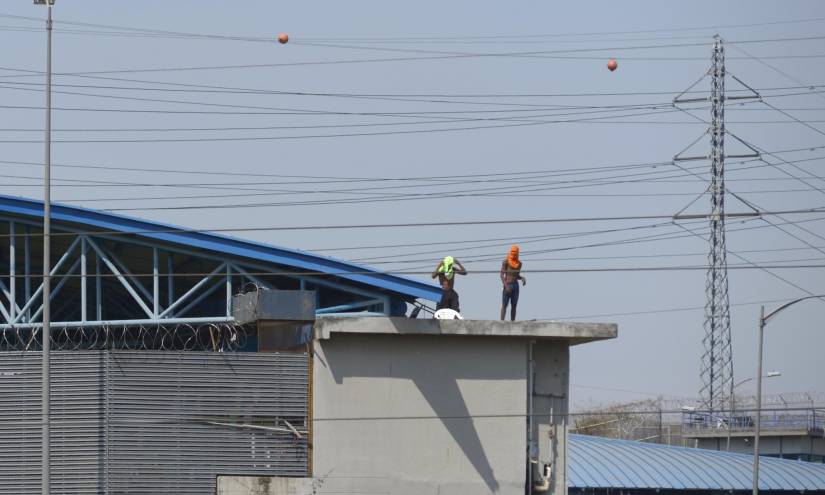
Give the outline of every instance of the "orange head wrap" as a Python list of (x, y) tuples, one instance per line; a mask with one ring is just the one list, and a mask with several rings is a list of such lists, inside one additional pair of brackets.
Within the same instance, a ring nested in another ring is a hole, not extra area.
[(521, 263), (519, 259), (519, 247), (516, 245), (512, 245), (507, 258), (507, 262), (510, 267), (517, 270), (521, 268)]

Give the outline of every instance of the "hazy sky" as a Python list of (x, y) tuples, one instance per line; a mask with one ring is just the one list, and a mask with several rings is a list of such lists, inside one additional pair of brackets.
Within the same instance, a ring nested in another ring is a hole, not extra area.
[[(74, 188), (56, 179), (53, 198), (95, 208), (136, 209), (121, 213), (198, 228), (672, 215), (704, 191), (708, 162), (684, 162), (694, 176), (667, 163), (705, 131), (705, 124), (667, 105), (708, 70), (714, 33), (727, 40), (728, 71), (765, 96), (764, 101), (805, 122), (810, 128), (759, 102), (727, 106), (728, 131), (763, 150), (815, 149), (763, 156), (767, 162), (728, 160), (728, 187), (747, 201), (769, 211), (825, 206), (825, 128), (825, 41), (825, 4), (817, 1), (759, 2), (381, 2), (59, 1), (55, 8), (54, 71), (87, 74), (55, 77), (53, 161), (57, 164), (107, 166), (103, 169), (55, 167), (55, 178), (145, 184)], [(665, 219), (364, 230), (242, 233), (243, 237), (365, 262), (387, 270), (429, 271), (443, 255), (454, 255), (473, 273), (456, 283), (467, 318), (498, 318), (500, 285), (496, 271), (511, 242), (521, 243), (528, 284), (521, 292), (520, 318), (618, 322), (619, 339), (575, 348), (572, 357), (573, 400), (580, 405), (656, 397), (692, 397), (698, 394), (705, 281), (705, 271), (529, 272), (533, 270), (695, 266), (706, 264), (707, 242)], [(4, 162), (42, 162), (42, 76), (22, 71), (44, 71), (45, 39), (41, 23), (12, 16), (44, 18), (45, 10), (26, 1), (4, 2), (0, 11), (0, 168), (2, 193), (41, 198), (39, 165)], [(823, 393), (824, 302), (813, 300), (794, 307), (768, 325), (765, 368), (783, 373), (766, 381), (766, 393), (813, 391)], [(787, 269), (732, 269), (729, 276), (736, 381), (755, 374), (757, 302), (786, 300), (809, 292), (825, 293), (825, 268)], [(786, 215), (729, 224), (728, 249), (759, 265), (824, 265), (825, 215)], [(116, 170), (111, 167), (211, 172), (192, 174)], [(687, 154), (708, 154), (709, 139), (706, 135)], [(688, 208), (687, 214), (708, 211), (707, 195)], [(233, 208), (153, 209), (147, 208), (258, 204)], [(728, 195), (728, 212), (753, 211)], [(679, 221), (685, 227), (704, 234), (706, 221)], [(709, 118), (705, 103), (693, 103), (694, 116)], [(290, 33), (287, 46), (269, 40), (280, 32)], [(728, 136), (729, 154), (746, 149)], [(618, 59), (618, 71), (605, 69), (609, 57)], [(158, 30), (129, 32), (111, 26)], [(729, 76), (729, 90), (744, 88)], [(730, 253), (730, 265), (747, 263)], [(693, 89), (709, 90), (707, 78)], [(181, 36), (160, 31), (218, 36)], [(284, 175), (344, 179), (288, 178)]]

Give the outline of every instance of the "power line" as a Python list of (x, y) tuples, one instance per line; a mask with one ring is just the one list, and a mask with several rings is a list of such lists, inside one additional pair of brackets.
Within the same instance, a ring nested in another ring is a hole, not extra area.
[(775, 21), (756, 23), (694, 27), (656, 28), (658, 29), (603, 32), (561, 33), (533, 34), (520, 34), (516, 35), (498, 34), (467, 36), (453, 36), (399, 37), (357, 38), (308, 38), (312, 40), (325, 41), (396, 41), (400, 40), (409, 41), (432, 40), (439, 41), (477, 39), (491, 39), (495, 40), (513, 38), (526, 38), (545, 37), (554, 38), (561, 37), (584, 36), (634, 34), (667, 33), (684, 31), (711, 30), (752, 27), (758, 27), (770, 25), (805, 23), (823, 21), (825, 18), (812, 18), (810, 19), (802, 19), (782, 21)]
[[(501, 113), (501, 111), (488, 110), (478, 111), (459, 110), (445, 111), (428, 111), (422, 110), (410, 112), (393, 112), (389, 111), (373, 112), (354, 112), (307, 110), (291, 111), (287, 110), (269, 111), (265, 110), (247, 111), (236, 110), (232, 111), (202, 110), (141, 109), (121, 108), (83, 107), (55, 107), (53, 110), (71, 112), (96, 112), (100, 113), (139, 114), (203, 115), (220, 115), (269, 116), (273, 115), (312, 116), (372, 116), (391, 117), (406, 116), (422, 118), (440, 114)], [(789, 93), (762, 95), (773, 98), (798, 96), (825, 93), (825, 90), (808, 90), (808, 91)], [(16, 110), (42, 110), (43, 107), (32, 105), (9, 105), (3, 104), (0, 108)], [(639, 110), (650, 107), (663, 108), (672, 108), (672, 104), (666, 103), (657, 104), (636, 104)], [(524, 113), (538, 110), (518, 109), (507, 110), (506, 113)], [(634, 106), (630, 105), (617, 110), (632, 110)], [(187, 102), (198, 105), (214, 105), (200, 102)], [(540, 110), (549, 111), (555, 110), (552, 108), (543, 108)], [(458, 117), (444, 117), (458, 120)], [(592, 96), (582, 94), (574, 96)], [(696, 111), (704, 107), (696, 107)], [(225, 104), (221, 106), (235, 106)], [(608, 112), (604, 110), (600, 113)], [(124, 97), (128, 99), (137, 99)], [(222, 104), (213, 104), (219, 106)]]
[[(464, 126), (437, 128), (388, 131), (361, 132), (326, 134), (291, 135), (287, 136), (252, 136), (230, 137), (192, 138), (104, 139), (94, 139), (52, 140), (53, 143), (67, 144), (142, 143), (177, 143), (200, 142), (231, 142), (289, 140), (377, 136), (434, 133), (532, 126), (565, 123), (569, 123), (578, 121), (608, 119), (624, 116), (635, 116), (670, 113), (674, 113), (679, 110), (663, 110), (652, 112), (642, 112), (617, 116), (593, 117), (578, 119), (544, 120), (527, 120), (520, 118), (493, 118), (465, 119), (471, 121), (510, 121), (515, 123), (501, 124)], [(41, 140), (0, 140), (0, 143), (11, 144), (28, 144), (41, 143)]]
[[(501, 52), (487, 53), (446, 51), (403, 48), (394, 48), (375, 46), (369, 46), (322, 42), (299, 41), (295, 43), (306, 46), (359, 50), (402, 53), (433, 54), (445, 57), (497, 57), (556, 58), (552, 55), (559, 54), (599, 52), (608, 52), (613, 53), (618, 51), (635, 50), (641, 50), (706, 46), (705, 42), (659, 44), (654, 45), (616, 46), (608, 47), (563, 49), (549, 50), (539, 50), (512, 52)], [(743, 40), (731, 43), (745, 44), (798, 41), (813, 41), (825, 38), (820, 36), (807, 36), (803, 37), (793, 37), (769, 39)]]
[[(321, 176), (257, 173), (240, 172), (234, 170), (230, 172), (191, 170), (181, 169), (177, 164), (173, 167), (162, 168), (126, 167), (111, 165), (101, 165), (53, 163), (53, 167), (101, 170), (108, 170), (148, 172), (171, 174), (220, 175), (258, 177), (296, 178), (305, 179), (320, 179), (323, 183), (336, 182), (367, 181), (383, 181), (438, 180), (473, 177), (508, 177), (549, 172), (549, 169), (544, 169), (528, 171), (511, 171), (499, 173), (493, 173), (416, 177), (412, 176), (402, 177), (362, 177), (340, 176)], [(618, 165), (563, 169), (552, 169), (558, 172), (569, 172), (578, 173), (578, 171), (614, 170), (628, 168), (645, 168), (671, 164), (670, 160), (659, 162), (647, 162)], [(766, 153), (777, 155), (807, 151), (814, 151), (820, 149), (825, 149), (825, 145), (771, 151)], [(43, 163), (22, 161), (0, 160), (0, 163), (39, 166)], [(818, 158), (797, 161), (818, 160)]]
[[(188, 206), (156, 206), (137, 208), (118, 208), (118, 210), (213, 209), (336, 204), (345, 204), (478, 197), (518, 196), (526, 192), (592, 187), (599, 187), (618, 184), (641, 183), (686, 182), (681, 179), (669, 179), (673, 177), (700, 176), (685, 169), (689, 174), (660, 175), (670, 173), (666, 170), (569, 180), (534, 181), (539, 178), (571, 174), (554, 174), (550, 173), (526, 177), (529, 181), (518, 178), (504, 178), (496, 180), (483, 179), (477, 180), (464, 179), (461, 184), (493, 182), (517, 183), (522, 182), (526, 185), (504, 186), (419, 193), (392, 193), (374, 192), (375, 190), (388, 189), (396, 190), (401, 188), (422, 187), (420, 184), (353, 188), (346, 189), (280, 190), (227, 187), (226, 184), (246, 185), (250, 183), (160, 184), (104, 181), (83, 179), (54, 179), (58, 181), (67, 181), (71, 184), (55, 184), (67, 187), (93, 187), (99, 184), (104, 184), (108, 186), (141, 187), (191, 188), (200, 189), (232, 189), (244, 191), (240, 196), (253, 195), (247, 191), (266, 191), (268, 196), (276, 195), (313, 194), (358, 194), (363, 197), (257, 203)], [(40, 180), (38, 177), (0, 175), (0, 177)], [(739, 181), (770, 181), (775, 182), (782, 179), (756, 179), (739, 179)], [(425, 186), (429, 188), (450, 186), (454, 184), (449, 182)], [(733, 170), (742, 171), (764, 167), (769, 165), (760, 165)], [(183, 199), (186, 197), (178, 195), (166, 199)], [(18, 187), (25, 186), (34, 187), (38, 184), (19, 184)]]
[[(552, 253), (576, 250), (646, 243), (688, 238), (694, 236), (700, 236), (697, 232), (686, 229), (684, 225), (692, 225), (705, 222), (699, 221), (678, 223), (668, 222), (664, 224), (657, 224), (636, 226), (623, 229), (614, 229), (615, 232), (654, 228), (658, 229), (664, 226), (675, 226), (689, 233), (676, 233), (672, 231), (607, 241), (594, 242), (539, 250), (534, 250), (524, 253), (526, 257), (538, 254)], [(356, 262), (374, 264), (383, 259), (395, 258), (397, 263), (402, 263), (407, 260), (400, 259), (405, 256), (418, 256), (440, 252), (444, 250), (433, 250), (382, 256), (376, 256), (351, 260)], [(476, 255), (468, 261), (479, 262), (497, 260), (501, 259), (501, 252), (491, 253), (491, 254)], [(771, 225), (758, 225), (747, 227), (741, 227), (727, 230), (730, 232), (736, 232), (767, 229)], [(575, 232), (571, 237), (581, 237), (611, 232), (612, 231)], [(802, 220), (794, 223), (818, 222), (825, 220), (823, 216), (815, 219)], [(497, 245), (500, 247), (509, 246), (510, 242)], [(745, 220), (745, 222), (757, 220), (754, 218)], [(419, 263), (426, 260), (414, 260)], [(414, 268), (424, 268), (424, 266), (418, 266)], [(517, 235), (512, 238), (518, 239)]]
[[(573, 315), (549, 318), (549, 320), (568, 320), (592, 318), (614, 317), (621, 316), (633, 316), (664, 313), (705, 310), (705, 306), (691, 306), (687, 307), (680, 307), (650, 310), (641, 310), (626, 312), (610, 313), (579, 315)], [(729, 306), (745, 306), (767, 304), (788, 302), (790, 300), (786, 298), (784, 299), (775, 299), (736, 303), (730, 303)]]
[[(413, 50), (314, 43), (314, 46), (367, 50), (376, 50), (398, 52), (431, 53), (436, 55), (335, 60), (271, 63), (273, 64), (244, 64), (213, 66), (199, 66), (111, 70), (76, 73), (56, 73), (55, 76), (62, 76), (80, 74), (110, 74), (194, 71), (209, 70), (230, 70), (260, 68), (270, 68), (296, 66), (329, 65), (440, 60), (479, 58), (499, 58), (518, 57), (548, 59), (558, 54), (597, 52), (611, 52), (633, 50), (641, 50), (706, 46), (706, 43), (678, 43), (571, 49), (483, 53), (451, 52), (443, 52), (428, 50)], [(729, 43), (750, 44), (801, 41), (815, 41), (825, 39), (825, 36), (805, 36), (768, 39), (743, 40)], [(298, 43), (310, 47), (310, 43)], [(20, 76), (4, 76), (8, 77), (22, 77)]]
[[(604, 42), (700, 40), (707, 36), (680, 36), (612, 39), (566, 40), (544, 40), (540, 39), (526, 40), (502, 40), (490, 41), (482, 40), (472, 41), (450, 40), (444, 41), (430, 40), (408, 41), (354, 41), (359, 44), (411, 44), (468, 45), (493, 44), (497, 46), (520, 44), (563, 44)], [(158, 39), (211, 40), (228, 40), (274, 44), (273, 38), (252, 39), (232, 37), (163, 35), (144, 33), (130, 33), (114, 31), (63, 29), (53, 29), (55, 33), (74, 35), (129, 38)], [(623, 60), (637, 60), (671, 62), (706, 60), (702, 57), (661, 57), (623, 56)], [(770, 59), (795, 59), (824, 58), (825, 54), (790, 54), (788, 55), (768, 55), (763, 57)], [(292, 41), (292, 44), (314, 47), (345, 47), (340, 45), (331, 45), (305, 38), (300, 41)], [(40, 29), (16, 26), (0, 26), (0, 31), (40, 33)], [(604, 57), (592, 56), (547, 56), (546, 58), (570, 60), (602, 60)], [(747, 58), (746, 57), (727, 57), (734, 60)]]
[[(364, 197), (272, 202), (260, 203), (226, 204), (184, 205), (107, 208), (103, 211), (143, 211), (225, 209), (281, 207), (290, 206), (305, 206), (339, 204), (354, 204), (426, 200), (488, 197), (493, 198), (502, 197), (520, 197), (522, 191), (531, 191), (554, 190), (574, 188), (597, 187), (614, 184), (682, 182), (695, 183), (691, 181), (661, 179), (657, 177), (647, 177), (649, 178), (598, 182), (594, 180), (550, 181), (551, 186), (520, 186), (498, 187), (455, 192), (417, 193), (404, 193), (392, 194), (380, 193), (376, 196)], [(740, 181), (761, 181), (766, 180), (775, 182), (775, 179), (740, 179)], [(291, 192), (285, 194), (302, 194), (299, 192)], [(569, 184), (559, 186), (559, 182)], [(361, 192), (357, 194), (371, 194)]]
[[(52, 129), (52, 132), (113, 133), (138, 133), (155, 132), (159, 133), (180, 132), (210, 132), (284, 130), (309, 129), (402, 126), (407, 126), (443, 123), (452, 121), (436, 121), (394, 122), (351, 124), (326, 124), (304, 125), (264, 126), (221, 127), (198, 127), (172, 128), (168, 127), (138, 128), (62, 128)], [(701, 123), (686, 121), (672, 121), (650, 120), (645, 121), (633, 120), (616, 121), (602, 120), (598, 121), (588, 120), (566, 122), (573, 124), (621, 124), (644, 125), (701, 125)], [(785, 120), (752, 120), (748, 121), (727, 121), (728, 124), (758, 125), (777, 124), (786, 125), (792, 122)], [(33, 128), (0, 128), (0, 132), (17, 132), (42, 133), (43, 129)], [(825, 123), (825, 120), (796, 120), (796, 122), (808, 124)]]
[[(703, 265), (675, 265), (671, 266), (604, 267), (592, 268), (548, 268), (532, 269), (525, 273), (538, 274), (561, 273), (597, 273), (630, 272), (692, 271), (704, 271), (708, 268)], [(431, 271), (409, 270), (346, 270), (329, 272), (261, 271), (246, 271), (242, 274), (238, 273), (237, 276), (294, 276), (298, 274), (305, 276), (322, 277), (336, 277), (352, 275), (431, 275)], [(764, 265), (740, 264), (729, 265), (730, 269), (750, 270), (755, 269), (825, 269), (825, 264)], [(130, 274), (136, 278), (147, 278), (156, 276), (181, 278), (202, 277), (214, 276), (214, 273), (204, 272), (154, 273), (138, 273)], [(481, 275), (500, 274), (499, 270), (470, 270), (467, 275)], [(65, 278), (81, 278), (85, 275), (75, 273), (53, 274), (54, 279)], [(34, 278), (41, 278), (42, 274), (16, 274), (12, 276), (17, 279)], [(102, 273), (94, 276), (109, 278), (116, 278), (122, 275), (111, 273)]]
[[(597, 198), (601, 197), (620, 198), (629, 198), (634, 199), (648, 197), (654, 198), (665, 197), (696, 197), (696, 192), (646, 193), (558, 193), (534, 194), (514, 192), (508, 193), (481, 194), (461, 197), (504, 197), (527, 198), (539, 197), (546, 198)], [(270, 196), (272, 193), (262, 192), (257, 193), (235, 194), (219, 194), (176, 196), (123, 197), (116, 196), (97, 198), (62, 198), (55, 200), (64, 203), (120, 202), (196, 199), (219, 199), (243, 197)], [(782, 194), (815, 191), (808, 188), (806, 189), (768, 189), (741, 191), (742, 194)], [(440, 197), (435, 197), (434, 199), (447, 199)], [(292, 203), (297, 205), (302, 203)]]
[[(275, 226), (240, 228), (199, 229), (175, 228), (166, 228), (160, 227), (147, 230), (135, 229), (127, 232), (108, 230), (65, 232), (51, 234), (55, 236), (71, 236), (86, 233), (93, 235), (126, 235), (172, 233), (246, 232), (255, 231), (333, 230), (371, 229), (386, 228), (405, 228), (455, 226), (474, 226), (481, 225), (563, 223), (617, 221), (665, 219), (672, 220), (692, 220), (708, 218), (709, 214), (693, 214), (676, 217), (670, 214), (647, 215), (586, 217), (567, 217), (526, 219), (520, 218), (501, 220), (484, 220), (392, 223), (317, 225)], [(739, 219), (759, 218), (765, 216), (820, 213), (825, 212), (825, 205), (811, 208), (774, 211), (747, 212), (737, 213), (725, 213), (726, 218)], [(8, 233), (0, 237), (9, 237)]]
[[(211, 92), (241, 94), (250, 94), (329, 97), (359, 98), (509, 98), (586, 97), (676, 95), (682, 91), (604, 92), (553, 93), (370, 93), (336, 92), (329, 91), (317, 92), (286, 90), (278, 90), (217, 85), (210, 85), (101, 76), (96, 72), (74, 72), (54, 75), (88, 79), (169, 86), (177, 88), (187, 88), (186, 93), (196, 89), (200, 92)], [(821, 84), (807, 84), (797, 83), (797, 86), (786, 86), (755, 88), (762, 93), (773, 91), (785, 91), (795, 89), (806, 89), (811, 90), (825, 86)], [(22, 72), (21, 77), (44, 75), (42, 71), (0, 66), (0, 70)], [(167, 91), (180, 92), (185, 90), (166, 88), (141, 88), (146, 91)], [(730, 89), (732, 93), (750, 91), (743, 89)], [(705, 91), (696, 90), (685, 93), (705, 93)], [(7, 82), (5, 84), (21, 85), (25, 83)], [(1, 78), (17, 77), (8, 75), (0, 77)], [(43, 83), (27, 83), (30, 84), (43, 85)], [(127, 86), (125, 89), (138, 89)], [(445, 103), (441, 100), (432, 103)], [(102, 89), (119, 89), (117, 87)], [(447, 103), (462, 103), (452, 101)]]
[[(548, 234), (537, 236), (512, 236), (508, 239), (498, 239), (506, 241), (483, 245), (478, 245), (467, 247), (450, 247), (449, 251), (454, 255), (461, 253), (462, 260), (481, 261), (488, 261), (491, 257), (500, 258), (500, 253), (489, 255), (485, 254), (463, 253), (465, 251), (491, 247), (504, 247), (516, 242), (523, 247), (528, 244), (551, 241), (555, 241), (629, 231), (653, 229), (659, 230), (663, 228), (672, 227), (671, 222), (660, 222), (658, 223), (638, 225), (628, 227), (574, 232), (555, 234)], [(397, 264), (430, 262), (430, 258), (409, 260), (404, 258), (410, 256), (422, 256), (444, 252), (443, 247), (439, 249), (374, 256), (352, 259), (350, 261), (373, 264)], [(526, 260), (534, 251), (523, 250), (522, 253)], [(668, 235), (664, 233), (651, 236), (644, 236), (636, 239), (642, 239)]]
[[(525, 261), (535, 262), (538, 261), (576, 261), (599, 260), (622, 259), (640, 259), (670, 257), (684, 257), (707, 256), (706, 252), (694, 252), (690, 253), (661, 253), (641, 255), (607, 256), (581, 257), (529, 258), (525, 257)], [(818, 246), (814, 247), (780, 248), (770, 249), (738, 250), (737, 253), (768, 253), (798, 251), (816, 250), (825, 248), (825, 246)], [(778, 260), (775, 262), (780, 262), (784, 260)], [(810, 259), (804, 260), (809, 261)]]
[[(760, 27), (772, 25), (799, 24), (823, 21), (825, 18), (807, 18), (790, 20), (770, 21), (755, 23), (692, 27), (680, 27), (639, 30), (603, 32), (560, 33), (544, 34), (519, 34), (515, 35), (501, 34), (476, 35), (423, 36), (352, 38), (337, 38), (333, 37), (319, 38), (302, 38), (311, 41), (379, 41), (383, 42), (402, 41), (443, 41), (489, 39), (497, 41), (509, 39), (554, 38), (606, 35), (644, 34), (657, 33), (666, 33), (686, 31), (695, 31)], [(194, 33), (106, 24), (59, 20), (55, 24), (110, 29), (147, 34), (202, 38), (208, 37), (231, 40), (249, 40), (273, 42), (273, 36), (224, 35), (205, 33)], [(42, 20), (34, 17), (5, 14), (0, 14), (0, 17), (38, 22)]]

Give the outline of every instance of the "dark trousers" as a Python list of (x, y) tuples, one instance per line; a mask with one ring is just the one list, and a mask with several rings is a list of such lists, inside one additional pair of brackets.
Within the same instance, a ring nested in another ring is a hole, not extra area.
[(442, 297), (436, 307), (437, 310), (442, 309), (451, 309), (460, 312), (459, 305), (459, 296), (457, 292), (452, 289), (442, 291)]

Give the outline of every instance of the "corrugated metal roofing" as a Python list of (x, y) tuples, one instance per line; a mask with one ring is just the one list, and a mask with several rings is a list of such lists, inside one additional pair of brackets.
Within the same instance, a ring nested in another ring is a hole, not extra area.
[[(662, 445), (581, 435), (570, 435), (568, 450), (569, 458), (568, 485), (572, 488), (680, 489), (687, 490), (752, 490), (752, 455)], [(798, 491), (805, 490), (825, 490), (825, 464), (761, 457), (760, 462), (760, 490)]]
[[(335, 274), (341, 278), (410, 297), (436, 301), (441, 298), (441, 289), (435, 285), (403, 277), (381, 273), (371, 268), (320, 255), (236, 238), (229, 236), (203, 232), (190, 232), (181, 227), (124, 216), (96, 210), (57, 204), (52, 204), (52, 222), (67, 222), (84, 227), (88, 230), (99, 230), (133, 233), (137, 236), (253, 260), (261, 262), (293, 267), (303, 271)], [(43, 201), (4, 195), (0, 195), (0, 212), (43, 218)]]

